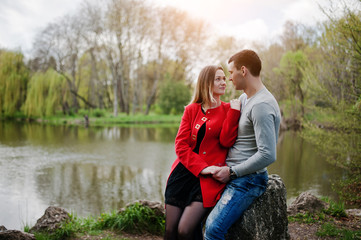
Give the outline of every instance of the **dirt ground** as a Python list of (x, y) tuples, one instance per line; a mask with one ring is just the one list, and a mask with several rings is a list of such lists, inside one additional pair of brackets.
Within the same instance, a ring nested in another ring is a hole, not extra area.
[[(321, 229), (322, 224), (318, 223), (309, 224), (294, 222), (288, 224), (288, 231), (290, 235), (290, 240), (306, 240), (329, 239), (339, 239), (339, 236), (331, 237), (320, 237), (315, 234)], [(345, 229), (353, 231), (361, 231), (361, 216), (353, 215), (348, 215), (348, 217), (340, 218), (334, 218), (328, 219), (327, 223), (328, 222), (340, 229)]]

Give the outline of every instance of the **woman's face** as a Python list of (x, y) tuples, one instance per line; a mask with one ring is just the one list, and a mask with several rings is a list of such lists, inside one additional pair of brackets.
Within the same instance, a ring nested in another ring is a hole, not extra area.
[(224, 95), (225, 94), (226, 84), (226, 78), (224, 72), (222, 70), (218, 69), (216, 72), (214, 82), (213, 91), (213, 95), (216, 96)]

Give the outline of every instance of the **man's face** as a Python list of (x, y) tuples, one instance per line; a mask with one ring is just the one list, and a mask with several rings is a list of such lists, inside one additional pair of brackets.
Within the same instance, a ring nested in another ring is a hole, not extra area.
[(232, 82), (235, 87), (236, 90), (243, 90), (244, 88), (245, 81), (242, 72), (242, 70), (237, 70), (237, 68), (235, 66), (233, 60), (229, 65), (229, 70), (230, 76), (229, 80)]

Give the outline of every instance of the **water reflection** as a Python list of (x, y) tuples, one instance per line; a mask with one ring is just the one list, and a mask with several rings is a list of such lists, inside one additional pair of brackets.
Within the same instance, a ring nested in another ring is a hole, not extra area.
[(332, 181), (339, 179), (342, 175), (342, 170), (335, 167), (328, 163), (321, 155), (314, 146), (310, 144), (300, 137), (299, 137), (297, 132), (288, 131), (282, 133), (277, 148), (277, 161), (268, 168), (270, 173), (275, 173), (281, 176), (287, 188), (287, 193), (288, 203), (292, 202), (302, 191), (310, 191), (317, 196), (328, 196), (334, 199), (337, 199), (337, 195), (331, 190)]
[(65, 163), (49, 168), (42, 169), (40, 174), (36, 177), (37, 189), (41, 199), (49, 199), (50, 203), (76, 210), (77, 214), (84, 215), (94, 214), (97, 215), (102, 212), (120, 208), (132, 201), (139, 199), (150, 199), (159, 201), (163, 201), (162, 196), (162, 192), (163, 180), (160, 175), (153, 171), (148, 169), (141, 169), (129, 166), (101, 166), (94, 164), (77, 164)]
[[(132, 201), (139, 199), (146, 199), (158, 201), (163, 201), (163, 194), (170, 167), (175, 158), (174, 147), (174, 140), (178, 127), (168, 128), (123, 127), (87, 128), (80, 126), (51, 126), (47, 125), (0, 122), (0, 224), (12, 229), (19, 229), (26, 224), (34, 225), (36, 220), (42, 215), (47, 206), (54, 205), (63, 207), (69, 211), (74, 211), (80, 216), (97, 215), (101, 212), (117, 209)], [(288, 202), (292, 201), (302, 191), (310, 190), (317, 195), (333, 196), (330, 179), (336, 179), (342, 175), (342, 171), (328, 164), (311, 145), (304, 141), (295, 132), (286, 132), (281, 135), (277, 150), (277, 161), (269, 167), (269, 174), (275, 173), (281, 176), (287, 188)]]

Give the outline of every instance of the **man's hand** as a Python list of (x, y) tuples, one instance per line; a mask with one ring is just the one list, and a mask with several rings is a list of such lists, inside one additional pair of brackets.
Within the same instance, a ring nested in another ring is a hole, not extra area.
[(218, 167), (221, 169), (212, 175), (214, 179), (223, 183), (226, 183), (230, 181), (230, 175), (229, 168), (228, 166), (224, 166), (222, 167)]
[(210, 166), (205, 168), (201, 171), (202, 176), (203, 175), (207, 175), (210, 174), (212, 175), (216, 173), (221, 170), (221, 167), (217, 166)]

